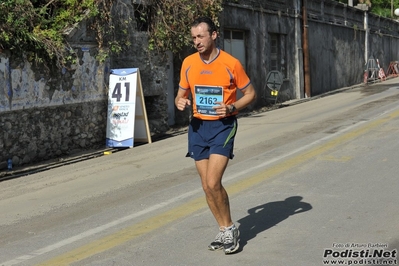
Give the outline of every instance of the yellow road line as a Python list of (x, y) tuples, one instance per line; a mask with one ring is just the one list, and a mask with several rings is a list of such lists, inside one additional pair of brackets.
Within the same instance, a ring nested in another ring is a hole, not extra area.
[[(106, 237), (97, 240), (47, 261), (39, 265), (57, 266), (66, 265), (77, 262), (113, 248), (136, 238), (191, 214), (207, 206), (205, 199), (201, 197), (192, 200), (180, 206), (156, 216), (150, 218), (140, 223), (128, 227)], [(399, 116), (399, 110), (385, 117), (372, 121), (357, 129), (352, 130), (310, 150), (306, 151), (273, 166), (251, 177), (241, 181), (237, 182), (226, 188), (231, 196), (256, 185), (271, 177), (276, 176), (291, 168), (299, 165), (334, 148), (358, 137)]]
[(157, 229), (165, 225), (188, 215), (207, 206), (204, 198), (197, 198), (182, 205), (176, 208), (154, 217), (148, 219), (140, 223), (128, 227), (116, 233), (90, 243), (86, 245), (66, 253), (58, 257), (56, 257), (46, 262), (38, 265), (58, 266), (70, 264), (100, 253), (127, 242), (133, 239)]
[(353, 157), (349, 156), (343, 156), (339, 157), (333, 156), (324, 156), (320, 158), (319, 159), (319, 160), (324, 161), (341, 162), (347, 162), (353, 159)]

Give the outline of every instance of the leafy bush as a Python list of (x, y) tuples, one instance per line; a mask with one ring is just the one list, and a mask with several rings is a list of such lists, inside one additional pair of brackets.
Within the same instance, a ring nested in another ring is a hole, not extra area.
[(203, 16), (209, 16), (217, 23), (219, 14), (222, 10), (222, 0), (159, 0), (155, 2), (151, 12), (150, 21), (151, 28), (149, 33), (150, 39), (149, 46), (150, 50), (168, 50), (177, 53), (184, 47), (192, 43), (189, 33), (189, 26), (196, 17)]
[(42, 0), (2, 0), (0, 4), (0, 48), (9, 50), (14, 54), (30, 54), (32, 59), (38, 62), (52, 60), (59, 65), (63, 65), (71, 59), (70, 50), (68, 44), (65, 40), (63, 32), (66, 28), (70, 27), (86, 18), (92, 17), (98, 14), (98, 0), (52, 0), (48, 1)]
[[(99, 48), (102, 52), (99, 56), (99, 60), (104, 60), (110, 52), (120, 53), (122, 45), (129, 45), (128, 41), (116, 37), (114, 22), (111, 12), (115, 1), (111, 0), (0, 0), (0, 50), (9, 50), (12, 54), (27, 55), (29, 60), (37, 62), (52, 62), (59, 66), (73, 62), (76, 57), (65, 38), (65, 31), (75, 26), (83, 20), (88, 18), (92, 23), (91, 28), (95, 32)], [(216, 21), (219, 14), (222, 9), (222, 0), (155, 0), (150, 8), (139, 10), (141, 20), (149, 25), (148, 27), (150, 39), (149, 46), (150, 50), (178, 52), (183, 47), (191, 43), (189, 36), (189, 25), (195, 17), (202, 15), (208, 15)], [(127, 29), (119, 29), (122, 33), (127, 34)]]

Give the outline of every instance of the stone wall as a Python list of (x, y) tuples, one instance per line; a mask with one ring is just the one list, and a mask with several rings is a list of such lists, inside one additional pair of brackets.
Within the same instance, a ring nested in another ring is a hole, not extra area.
[(0, 53), (0, 112), (13, 111), (38, 107), (58, 106), (67, 104), (82, 103), (89, 101), (105, 99), (107, 93), (107, 89), (105, 85), (106, 76), (109, 71), (109, 62), (100, 63), (96, 60), (97, 50), (95, 47), (86, 46), (84, 47), (75, 47), (78, 57), (76, 64), (66, 68), (60, 69), (44, 64), (37, 65), (27, 60), (23, 57), (18, 57), (4, 53)]
[(1, 130), (0, 137), (0, 169), (4, 169), (7, 165), (5, 160), (12, 159), (14, 167), (17, 166), (59, 157), (76, 153), (83, 150), (103, 147), (105, 142), (106, 116), (106, 101), (91, 101), (83, 103), (70, 104), (46, 107), (38, 107), (5, 112), (0, 113), (0, 126)]

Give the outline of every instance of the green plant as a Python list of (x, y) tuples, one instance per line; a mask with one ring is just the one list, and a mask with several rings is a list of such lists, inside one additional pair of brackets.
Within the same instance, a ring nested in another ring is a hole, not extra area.
[[(76, 62), (76, 56), (65, 38), (68, 30), (78, 26), (83, 20), (87, 20), (93, 31), (95, 31), (99, 49), (98, 60), (103, 61), (112, 53), (118, 53), (122, 51), (123, 47), (132, 45), (126, 36), (130, 30), (129, 26), (132, 18), (122, 19), (112, 14), (112, 10), (117, 1), (109, 0), (1, 0), (0, 5), (0, 49), (9, 50), (13, 54), (20, 54), (29, 55), (27, 58), (36, 62), (52, 62), (60, 67)], [(189, 37), (189, 26), (196, 16), (206, 15), (211, 17), (216, 21), (221, 10), (223, 0), (155, 0), (150, 8), (140, 10), (140, 20), (147, 23), (149, 27), (149, 46), (150, 50), (164, 51), (169, 50), (176, 53), (192, 42)]]
[(47, 61), (52, 61), (59, 66), (72, 62), (75, 58), (68, 44), (65, 40), (64, 31), (68, 28), (72, 27), (84, 19), (96, 16), (99, 13), (97, 0), (63, 0), (3, 0), (0, 4), (0, 48), (9, 50), (15, 54), (32, 54), (28, 58), (34, 59), (37, 62)]
[(164, 51), (168, 50), (177, 53), (192, 42), (189, 33), (190, 29), (189, 26), (196, 17), (203, 16), (209, 16), (218, 24), (218, 17), (222, 9), (222, 4), (223, 0), (157, 0), (153, 5), (150, 12), (149, 45), (149, 50), (157, 50)]

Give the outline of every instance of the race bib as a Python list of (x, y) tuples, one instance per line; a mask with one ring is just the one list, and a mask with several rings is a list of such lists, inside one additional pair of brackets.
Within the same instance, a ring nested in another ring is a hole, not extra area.
[(209, 115), (213, 116), (217, 115), (216, 111), (212, 108), (216, 105), (216, 102), (223, 102), (223, 87), (213, 86), (199, 85), (195, 86), (195, 101), (196, 105), (197, 113), (205, 115)]

